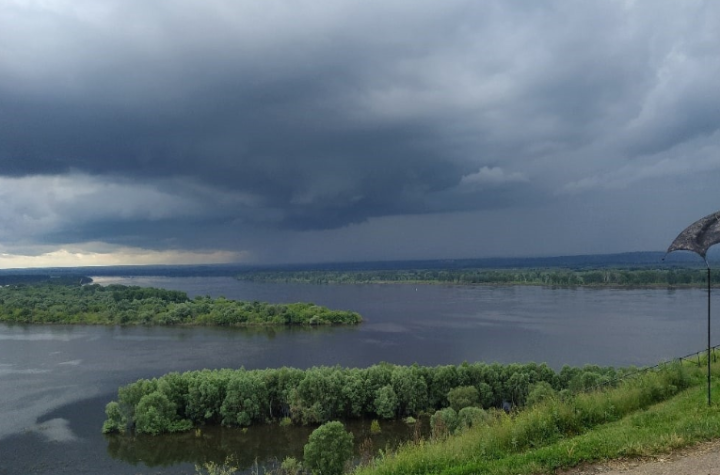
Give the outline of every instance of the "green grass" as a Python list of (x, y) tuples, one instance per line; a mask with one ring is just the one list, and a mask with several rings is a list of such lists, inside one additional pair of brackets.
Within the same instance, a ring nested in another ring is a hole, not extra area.
[[(497, 475), (549, 473), (585, 462), (592, 462), (631, 456), (644, 456), (665, 452), (702, 441), (720, 437), (720, 409), (717, 404), (708, 407), (703, 369), (689, 363), (683, 365), (677, 364), (624, 383), (614, 389), (578, 395), (566, 401), (550, 400), (512, 416), (500, 414), (487, 426), (471, 429), (443, 440), (434, 440), (405, 445), (393, 453), (383, 455), (368, 466), (358, 468), (355, 473), (364, 475), (375, 474), (493, 474)], [(714, 384), (714, 394), (720, 394), (720, 384)], [(713, 369), (716, 378), (720, 366), (719, 362)]]

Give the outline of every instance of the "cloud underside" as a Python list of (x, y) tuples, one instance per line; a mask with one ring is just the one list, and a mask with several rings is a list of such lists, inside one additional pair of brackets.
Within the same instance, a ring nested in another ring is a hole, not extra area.
[(103, 266), (146, 265), (191, 264), (213, 264), (236, 263), (244, 262), (247, 256), (243, 253), (227, 251), (194, 252), (190, 251), (157, 251), (114, 246), (110, 247), (104, 244), (98, 245), (105, 250), (97, 253), (91, 250), (96, 247), (99, 243), (79, 243), (74, 246), (80, 250), (73, 251), (63, 248), (49, 252), (42, 252), (29, 255), (0, 253), (0, 268), (53, 267), (80, 267)]
[[(548, 236), (571, 225), (558, 220), (553, 209), (564, 208), (568, 218), (592, 210), (607, 213), (603, 229), (625, 230), (629, 243), (643, 231), (662, 236), (666, 229), (643, 224), (655, 207), (692, 213), (668, 220), (668, 228), (713, 211), (713, 198), (689, 190), (709, 189), (720, 174), (720, 4), (713, 2), (541, 2), (526, 3), (454, 1), (431, 4), (394, 0), (376, 6), (359, 1), (257, 2), (17, 0), (0, 5), (0, 241), (11, 255), (94, 254), (95, 244), (76, 254), (67, 249), (87, 242), (193, 262), (195, 254), (212, 259), (303, 260), (395, 257), (400, 252), (387, 242), (398, 236), (397, 226), (418, 226), (409, 257), (444, 255), (431, 238), (441, 239), (433, 224), (441, 221), (468, 239), (454, 244), (457, 252), (503, 254), (502, 241), (483, 241), (500, 222), (529, 221)], [(529, 252), (561, 253), (571, 245), (567, 238), (554, 246), (517, 242)], [(607, 249), (607, 241), (587, 239), (589, 251)]]

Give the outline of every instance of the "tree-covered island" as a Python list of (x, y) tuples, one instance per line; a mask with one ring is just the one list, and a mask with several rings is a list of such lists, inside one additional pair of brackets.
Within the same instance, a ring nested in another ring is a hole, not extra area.
[(0, 322), (10, 323), (130, 325), (190, 325), (223, 326), (290, 325), (353, 325), (362, 322), (361, 316), (355, 312), (331, 309), (309, 303), (273, 304), (255, 301), (251, 302), (230, 300), (223, 297), (198, 296), (191, 300), (185, 292), (164, 289), (117, 285), (102, 286), (97, 284), (82, 285), (78, 284), (70, 285), (44, 282), (34, 285), (19, 284), (0, 287)]
[(403, 366), (382, 363), (366, 368), (316, 367), (306, 369), (286, 368), (258, 370), (228, 369), (170, 373), (159, 378), (139, 380), (119, 389), (117, 401), (110, 402), (106, 409), (107, 419), (103, 428), (105, 433), (133, 431), (154, 434), (187, 430), (197, 425), (218, 424), (229, 426), (247, 426), (274, 421), (299, 424), (319, 424), (338, 419), (386, 419), (403, 418), (450, 408), (462, 415), (482, 417), (485, 410), (505, 404), (521, 406), (551, 394), (564, 394), (589, 389), (635, 372), (635, 368), (615, 369), (611, 367), (587, 366), (580, 368), (565, 367), (558, 373), (544, 364), (513, 364), (507, 365), (478, 363), (430, 367), (417, 365)]

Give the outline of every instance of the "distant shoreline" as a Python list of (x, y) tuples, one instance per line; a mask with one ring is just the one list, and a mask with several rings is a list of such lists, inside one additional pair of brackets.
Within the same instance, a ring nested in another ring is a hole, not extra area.
[[(285, 271), (250, 271), (237, 274), (235, 278), (241, 281), (263, 283), (332, 284), (367, 284), (452, 285), (538, 286), (564, 288), (574, 288), (578, 287), (627, 289), (632, 288), (694, 288), (707, 286), (707, 274), (705, 269), (640, 269), (600, 268), (583, 270), (534, 268), (521, 268), (519, 269), (458, 269), (452, 270), (436, 269), (380, 270), (346, 271), (331, 270)], [(720, 273), (712, 276), (712, 285), (720, 285)]]

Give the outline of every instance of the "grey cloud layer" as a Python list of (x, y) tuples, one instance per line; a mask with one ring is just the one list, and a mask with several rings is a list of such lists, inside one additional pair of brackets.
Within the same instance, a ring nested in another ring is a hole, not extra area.
[[(335, 1), (206, 2), (188, 1), (12, 2), (0, 7), (0, 175), (19, 178), (37, 175), (61, 175), (84, 182), (139, 184), (158, 193), (117, 195), (116, 203), (128, 203), (126, 211), (108, 210), (97, 200), (58, 213), (43, 239), (62, 242), (101, 238), (147, 245), (161, 237), (228, 246), (219, 234), (254, 229), (299, 230), (335, 229), (381, 217), (538, 207), (597, 189), (629, 187), (647, 178), (674, 174), (677, 150), (689, 180), (697, 173), (718, 175), (720, 165), (708, 157), (718, 150), (720, 121), (720, 5), (710, 1), (485, 2)], [(202, 223), (205, 236), (183, 237), (181, 228), (188, 223)], [(163, 213), (139, 213), (134, 202), (144, 196)]]

